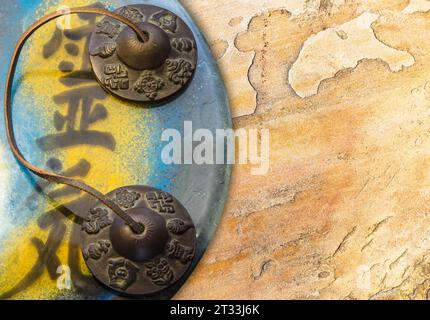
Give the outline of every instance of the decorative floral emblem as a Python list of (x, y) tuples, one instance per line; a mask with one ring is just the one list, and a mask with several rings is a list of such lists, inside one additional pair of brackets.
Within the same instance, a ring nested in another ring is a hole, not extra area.
[(118, 14), (119, 14), (132, 21), (136, 23), (143, 22), (144, 18), (144, 15), (137, 9), (132, 7), (126, 6), (119, 9)]
[(169, 80), (176, 84), (177, 85), (185, 85), (187, 82), (191, 77), (193, 73), (194, 68), (190, 62), (184, 59), (169, 59), (166, 61), (167, 67), (167, 74), (169, 78)]
[(174, 38), (171, 43), (173, 48), (179, 52), (191, 52), (194, 48), (195, 50), (195, 42), (192, 40), (188, 38)]
[(119, 24), (115, 24), (107, 20), (104, 20), (102, 21), (96, 25), (96, 30), (94, 31), (98, 34), (102, 34), (106, 35), (110, 38), (113, 38), (119, 34), (120, 30), (120, 26)]
[(185, 232), (193, 226), (191, 223), (188, 223), (180, 219), (176, 218), (177, 219), (172, 219), (168, 220), (167, 225), (168, 230), (172, 233), (178, 235), (185, 233)]
[(181, 263), (185, 264), (192, 260), (194, 256), (194, 252), (193, 248), (187, 247), (183, 245), (180, 244), (178, 240), (174, 239), (168, 243), (166, 248), (168, 257), (177, 259), (181, 261)]
[(174, 201), (172, 196), (164, 192), (150, 192), (146, 194), (146, 198), (149, 205), (151, 209), (158, 211), (160, 213), (167, 213), (171, 214), (175, 213)]
[(104, 66), (104, 72), (105, 76), (102, 81), (104, 85), (114, 90), (119, 90), (117, 89), (126, 90), (129, 88), (129, 84), (128, 71), (120, 64), (108, 64)]
[(116, 50), (116, 44), (111, 42), (110, 42), (95, 48), (92, 52), (91, 50), (90, 55), (95, 56), (99, 56), (102, 58), (107, 58), (113, 55), (113, 54)]
[(118, 258), (114, 259), (109, 259), (108, 264), (108, 273), (111, 286), (118, 289), (125, 291), (132, 284), (136, 281), (139, 268), (131, 262), (123, 258)]
[(173, 272), (168, 263), (166, 259), (162, 258), (159, 258), (161, 259), (145, 264), (145, 267), (148, 269), (146, 273), (153, 283), (160, 286), (164, 286), (169, 284), (173, 281), (174, 276)]
[(96, 209), (91, 209), (89, 213), (86, 218), (85, 218), (83, 223), (82, 228), (86, 233), (91, 234), (96, 234), (102, 229), (108, 226), (112, 223), (112, 221), (109, 217), (108, 212), (106, 209), (98, 208), (94, 208)]
[(83, 255), (85, 260), (92, 259), (97, 260), (101, 258), (102, 256), (108, 252), (111, 245), (109, 241), (105, 240), (101, 240), (97, 242), (89, 244), (86, 250), (84, 250)]
[(114, 201), (120, 206), (126, 209), (130, 209), (130, 208), (134, 207), (135, 203), (141, 198), (141, 194), (137, 193), (138, 192), (131, 191), (131, 192), (125, 189), (121, 189), (115, 193), (115, 197)]
[(173, 14), (165, 10), (163, 10), (156, 13), (151, 16), (151, 20), (161, 27), (163, 29), (172, 33), (175, 33), (177, 29), (177, 16), (173, 15)]
[(150, 72), (148, 71), (144, 71), (138, 80), (135, 84), (134, 88), (137, 92), (141, 94), (145, 94), (149, 99), (153, 100), (157, 97), (158, 93), (158, 91), (162, 89), (165, 85), (164, 81), (160, 78), (155, 76)]

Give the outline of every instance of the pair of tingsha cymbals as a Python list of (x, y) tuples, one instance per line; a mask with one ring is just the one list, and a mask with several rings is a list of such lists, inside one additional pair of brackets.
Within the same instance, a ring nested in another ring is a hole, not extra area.
[[(139, 295), (153, 294), (169, 287), (182, 277), (189, 268), (195, 255), (196, 245), (196, 231), (190, 215), (181, 203), (170, 194), (147, 186), (127, 186), (110, 192), (107, 196), (112, 200), (132, 218), (143, 227), (141, 233), (134, 232), (125, 222), (106, 206), (99, 202), (88, 212), (83, 222), (81, 234), (82, 252), (87, 265), (92, 273), (101, 283), (114, 290), (124, 294)], [(171, 97), (183, 89), (191, 79), (195, 70), (197, 61), (197, 50), (193, 33), (181, 18), (166, 9), (148, 5), (129, 5), (114, 11), (136, 23), (147, 37), (140, 40), (132, 29), (112, 18), (107, 17), (100, 21), (91, 37), (89, 48), (90, 60), (96, 77), (105, 90), (121, 98), (139, 102), (153, 103)]]

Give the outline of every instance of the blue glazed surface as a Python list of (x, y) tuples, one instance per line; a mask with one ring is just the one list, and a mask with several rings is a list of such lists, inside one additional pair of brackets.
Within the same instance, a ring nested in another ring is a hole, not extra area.
[[(109, 97), (102, 101), (109, 115), (98, 127), (111, 134), (115, 140), (115, 147), (110, 150), (89, 148), (80, 145), (52, 150), (42, 150), (37, 141), (42, 137), (59, 131), (52, 120), (55, 112), (65, 113), (67, 109), (53, 102), (53, 97), (58, 95), (58, 76), (50, 72), (49, 65), (57, 63), (55, 55), (44, 63), (28, 63), (38, 54), (44, 37), (29, 42), (22, 54), (14, 84), (13, 117), (17, 140), (24, 155), (34, 164), (46, 168), (48, 162), (54, 158), (60, 162), (73, 164), (76, 159), (88, 161), (91, 173), (81, 179), (105, 192), (125, 184), (146, 184), (169, 192), (179, 199), (189, 211), (196, 225), (198, 237), (198, 245), (193, 269), (201, 258), (216, 229), (225, 204), (231, 169), (229, 165), (164, 165), (160, 157), (164, 144), (161, 140), (161, 132), (167, 128), (173, 128), (183, 132), (184, 121), (192, 121), (193, 129), (206, 128), (213, 132), (217, 129), (231, 128), (231, 118), (226, 93), (216, 65), (208, 46), (198, 28), (181, 4), (176, 0), (127, 1), (101, 1), (104, 6), (110, 9), (137, 2), (161, 6), (180, 16), (191, 28), (196, 38), (198, 49), (198, 66), (194, 77), (188, 88), (174, 100), (153, 108), (143, 108)], [(15, 161), (7, 146), (3, 124), (0, 128), (0, 150), (2, 159), (0, 165), (0, 187), (4, 190), (0, 202), (0, 295), (9, 298), (56, 299), (100, 299), (115, 298), (115, 295), (91, 282), (91, 289), (86, 290), (85, 284), (75, 283), (90, 277), (85, 270), (77, 278), (72, 268), (72, 287), (68, 289), (58, 289), (58, 280), (61, 273), (50, 275), (49, 265), (63, 265), (82, 264), (73, 243), (73, 223), (71, 216), (63, 220), (66, 230), (57, 251), (46, 260), (40, 261), (34, 237), (47, 244), (54, 228), (58, 214), (55, 208), (61, 205), (72, 211), (76, 209), (73, 196), (51, 200), (47, 193), (36, 188), (41, 182)], [(0, 29), (0, 61), (9, 61), (15, 44), (22, 32), (37, 19), (61, 4), (71, 6), (81, 5), (81, 1), (49, 1), (22, 0), (7, 4), (0, 4), (3, 28)], [(170, 290), (152, 298), (171, 298), (186, 279), (186, 276)], [(19, 284), (39, 263), (40, 275), (36, 275), (21, 288)], [(1, 67), (0, 72), (0, 94), (4, 94), (4, 85), (7, 68)], [(91, 203), (91, 199), (84, 199), (84, 205)], [(117, 118), (126, 119), (118, 124)], [(49, 186), (51, 192), (57, 186)]]

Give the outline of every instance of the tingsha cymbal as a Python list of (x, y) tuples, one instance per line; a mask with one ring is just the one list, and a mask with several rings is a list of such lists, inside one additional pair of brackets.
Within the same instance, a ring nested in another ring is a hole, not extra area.
[(190, 266), (195, 254), (196, 238), (195, 227), (189, 214), (179, 201), (169, 194), (160, 190), (146, 186), (130, 186), (117, 189), (106, 195), (110, 198), (138, 223), (143, 226), (143, 233), (135, 233), (128, 225), (111, 210), (99, 202), (89, 211), (82, 224), (81, 243), (84, 258), (89, 269), (98, 280), (110, 288), (119, 292), (132, 295), (143, 295), (155, 293), (168, 287), (181, 278)]
[(139, 102), (154, 102), (168, 98), (180, 91), (187, 85), (193, 76), (197, 61), (197, 48), (193, 33), (181, 18), (166, 9), (149, 5), (136, 4), (119, 8), (115, 12), (129, 19), (138, 25), (145, 35), (145, 39), (139, 39), (136, 33), (128, 26), (110, 17), (106, 17), (97, 24), (95, 32), (92, 34), (89, 47), (91, 64), (96, 77), (105, 90), (121, 98)]

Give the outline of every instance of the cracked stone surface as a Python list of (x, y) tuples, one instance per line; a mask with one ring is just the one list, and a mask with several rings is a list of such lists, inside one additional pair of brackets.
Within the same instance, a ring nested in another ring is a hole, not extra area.
[(420, 0), (268, 1), (184, 0), (212, 45), (229, 90), (235, 128), (269, 128), (271, 133), (270, 170), (266, 176), (252, 176), (249, 165), (237, 165), (234, 171), (228, 203), (217, 234), (199, 266), (176, 298), (233, 299), (430, 299), (430, 173), (430, 41), (430, 1)]

